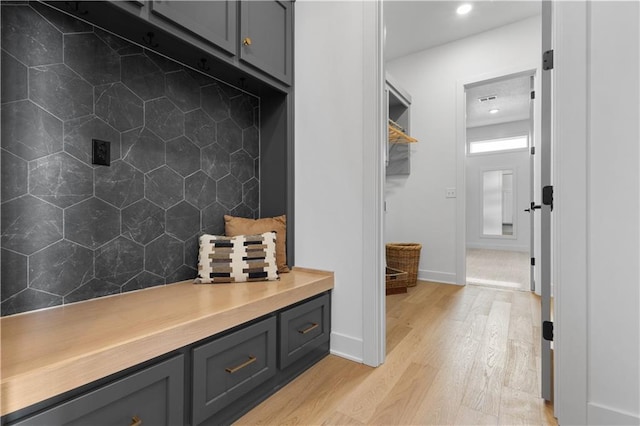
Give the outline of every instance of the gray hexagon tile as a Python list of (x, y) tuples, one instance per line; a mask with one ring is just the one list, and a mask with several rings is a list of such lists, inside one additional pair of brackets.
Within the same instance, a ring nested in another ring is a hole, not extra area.
[(202, 170), (212, 178), (217, 180), (229, 173), (230, 165), (230, 157), (227, 151), (216, 143), (201, 149), (201, 164)]
[(184, 254), (184, 244), (178, 240), (166, 234), (148, 244), (145, 248), (145, 270), (160, 276), (165, 277), (174, 272), (183, 264)]
[(96, 250), (95, 253), (95, 277), (118, 286), (118, 288), (137, 275), (140, 271), (144, 269), (144, 247), (128, 239), (121, 236)]
[(77, 73), (94, 86), (115, 82), (120, 80), (120, 56), (109, 47), (96, 35), (92, 33), (83, 33), (81, 34), (68, 34), (64, 36), (64, 61), (66, 65)]
[(120, 212), (114, 207), (94, 197), (66, 209), (64, 214), (65, 234), (65, 238), (72, 241), (94, 249), (110, 241), (120, 234)]
[(215, 80), (208, 75), (196, 70), (185, 67), (184, 69), (199, 85), (200, 86), (204, 86), (211, 85), (216, 83), (216, 80)]
[(63, 238), (63, 210), (28, 195), (1, 204), (1, 228), (2, 232), (1, 243), (2, 247), (24, 254), (31, 254)]
[(97, 139), (110, 142), (110, 153), (112, 162), (120, 158), (120, 133), (108, 124), (93, 115), (92, 115), (63, 122), (64, 124), (64, 150), (76, 158), (80, 159), (87, 164), (91, 164), (92, 148), (92, 139)]
[(142, 48), (120, 37), (109, 32), (103, 30), (99, 28), (95, 27), (94, 29), (94, 33), (113, 50), (120, 55), (130, 55), (144, 52)]
[(27, 288), (27, 257), (25, 256), (8, 250), (2, 249), (1, 252), (1, 260), (0, 277), (2, 284), (2, 288), (1, 297), (3, 301), (15, 295), (26, 288)]
[(199, 233), (186, 240), (184, 244), (184, 263), (186, 266), (197, 270), (198, 265), (199, 247), (199, 238), (201, 234)]
[(254, 177), (254, 160), (248, 153), (243, 150), (239, 150), (230, 155), (230, 171), (231, 175), (235, 176), (239, 181), (243, 183)]
[(132, 291), (156, 286), (163, 285), (166, 283), (164, 278), (146, 271), (143, 271), (129, 281), (121, 288), (122, 292)]
[(0, 196), (3, 202), (26, 194), (28, 189), (28, 171), (27, 162), (12, 154), (3, 150), (0, 154), (1, 166), (0, 164), (1, 182), (1, 191)]
[(217, 186), (218, 202), (230, 210), (242, 202), (242, 185), (233, 175), (228, 175), (217, 182)]
[(257, 127), (253, 126), (243, 130), (242, 135), (242, 146), (244, 150), (248, 153), (255, 159), (259, 157), (260, 153), (260, 146), (259, 131)]
[(201, 171), (198, 172), (190, 176), (185, 179), (185, 200), (200, 209), (205, 207), (216, 201), (216, 181)]
[(0, 72), (2, 76), (1, 83), (1, 88), (0, 99), (2, 103), (19, 100), (27, 99), (28, 95), (27, 90), (27, 68), (4, 50), (1, 51), (1, 64)]
[(71, 16), (54, 9), (43, 3), (37, 2), (29, 2), (30, 6), (36, 10), (41, 15), (50, 23), (54, 25), (61, 33), (74, 33), (89, 32), (93, 31), (93, 26), (79, 20)]
[(232, 86), (222, 83), (219, 84), (219, 85), (222, 92), (227, 99), (230, 99), (238, 96), (242, 96), (243, 92), (236, 88)]
[(254, 218), (254, 211), (245, 204), (241, 203), (233, 209), (231, 210), (230, 215), (237, 217), (252, 218)]
[(14, 154), (26, 160), (31, 160), (61, 151), (63, 146), (62, 141), (62, 122), (50, 114), (29, 101), (21, 101), (13, 103), (2, 105), (1, 118), (2, 122), (1, 131), (2, 147)]
[(181, 265), (177, 270), (166, 277), (165, 282), (168, 284), (182, 281), (193, 280), (197, 275), (197, 270), (191, 267), (185, 265)]
[(186, 202), (182, 202), (167, 210), (166, 215), (166, 232), (170, 235), (182, 241), (185, 241), (200, 231), (200, 211), (190, 204)]
[(145, 175), (145, 198), (166, 209), (174, 205), (183, 200), (184, 194), (183, 192), (184, 182), (182, 177), (167, 167), (163, 166)]
[(29, 287), (57, 295), (63, 296), (91, 279), (93, 275), (93, 251), (79, 245), (66, 240), (62, 240), (30, 256), (29, 261)]
[(233, 119), (240, 127), (244, 129), (255, 125), (254, 108), (251, 103), (249, 94), (237, 97), (230, 99), (230, 114)]
[(64, 303), (70, 303), (77, 302), (120, 293), (120, 286), (115, 285), (99, 279), (93, 279), (64, 296)]
[(148, 100), (160, 97), (164, 94), (165, 88), (165, 77), (163, 72), (159, 69), (157, 65), (146, 56), (142, 55), (132, 55), (130, 56), (125, 56), (121, 58), (122, 68), (122, 82), (137, 95), (144, 100)]
[(163, 72), (169, 72), (176, 71), (182, 69), (182, 66), (178, 63), (163, 56), (147, 49), (144, 49), (144, 54), (152, 60), (157, 66), (161, 68)]
[(260, 186), (259, 181), (253, 178), (243, 184), (243, 203), (247, 205), (250, 209), (255, 210), (259, 209), (260, 193)]
[(175, 138), (184, 134), (184, 114), (166, 97), (155, 99), (145, 103), (145, 126), (165, 141)]
[(203, 210), (201, 219), (202, 225), (201, 232), (213, 235), (224, 235), (225, 233), (224, 215), (231, 212), (217, 201)]
[(13, 297), (10, 298), (2, 302), (0, 309), (3, 316), (7, 315), (11, 315), (23, 312), (35, 310), (60, 305), (62, 304), (62, 297), (50, 294), (30, 288), (27, 288)]
[(156, 135), (145, 128), (140, 128), (122, 134), (122, 156), (124, 160), (143, 172), (147, 172), (156, 168), (165, 163), (165, 143)]
[(189, 176), (201, 168), (200, 159), (200, 149), (184, 136), (181, 136), (166, 143), (166, 164), (183, 176)]
[(116, 129), (122, 132), (143, 126), (144, 120), (144, 114), (143, 101), (124, 85), (119, 82), (117, 83), (98, 86), (94, 87), (95, 97), (95, 114)]
[(214, 121), (220, 121), (229, 117), (229, 99), (220, 88), (218, 84), (207, 86), (201, 88), (201, 102), (202, 108)]
[(62, 33), (49, 23), (41, 16), (28, 6), (2, 6), (1, 13), (1, 26), (2, 48), (28, 66), (35, 66), (62, 62), (63, 40)]
[(197, 109), (185, 114), (185, 135), (193, 142), (201, 148), (217, 141), (217, 127), (215, 122), (201, 109)]
[(233, 119), (226, 119), (218, 124), (218, 143), (230, 153), (232, 153), (242, 148), (243, 144), (242, 131), (238, 126)]
[(148, 243), (164, 233), (165, 227), (165, 211), (147, 200), (143, 199), (122, 210), (122, 235), (143, 245)]
[(93, 98), (92, 87), (77, 74), (63, 64), (56, 64), (29, 68), (29, 98), (34, 102), (57, 117), (66, 120), (83, 116), (93, 113)]
[(190, 111), (200, 107), (200, 85), (184, 70), (166, 73), (166, 96), (179, 108), (184, 112)]
[(125, 207), (143, 198), (144, 196), (144, 174), (123, 161), (115, 161), (108, 167), (99, 167), (95, 169), (95, 196), (119, 208)]
[(66, 153), (62, 152), (33, 161), (29, 165), (29, 194), (62, 208), (67, 207), (91, 197), (93, 193), (93, 169), (85, 164)]

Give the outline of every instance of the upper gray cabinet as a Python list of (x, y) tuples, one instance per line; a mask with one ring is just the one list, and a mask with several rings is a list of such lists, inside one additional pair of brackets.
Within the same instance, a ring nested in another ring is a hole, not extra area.
[(235, 55), (237, 47), (237, 5), (235, 0), (217, 1), (187, 1), (165, 0), (153, 0), (150, 4), (152, 16), (152, 20), (156, 17), (160, 17), (180, 26), (226, 52)]
[(290, 1), (240, 1), (240, 59), (245, 62), (265, 72), (287, 84), (291, 84), (292, 78), (292, 10)]

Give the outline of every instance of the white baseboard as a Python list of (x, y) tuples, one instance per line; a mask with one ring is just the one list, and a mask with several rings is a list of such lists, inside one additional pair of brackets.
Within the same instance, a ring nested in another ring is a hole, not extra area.
[(588, 424), (593, 425), (632, 425), (636, 426), (640, 425), (640, 416), (629, 413), (626, 413), (611, 407), (604, 406), (591, 402), (587, 406), (587, 414)]
[(363, 344), (362, 340), (349, 336), (334, 332), (331, 333), (330, 349), (330, 353), (337, 356), (353, 361), (361, 363), (363, 362)]
[(529, 252), (530, 248), (529, 246), (508, 246), (496, 244), (488, 243), (473, 243), (467, 242), (466, 247), (474, 249), (480, 249), (499, 250), (508, 251)]
[(450, 284), (459, 284), (456, 279), (456, 274), (452, 273), (436, 271), (424, 270), (418, 270), (418, 279), (421, 280)]

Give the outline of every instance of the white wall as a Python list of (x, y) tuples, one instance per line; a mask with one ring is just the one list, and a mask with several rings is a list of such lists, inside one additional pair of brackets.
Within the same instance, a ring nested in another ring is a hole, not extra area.
[(494, 75), (502, 70), (506, 74), (535, 68), (539, 62), (540, 48), (540, 17), (535, 17), (472, 37), (397, 59), (386, 64), (387, 68), (401, 86), (411, 94), (413, 101), (411, 107), (411, 134), (420, 141), (412, 145), (411, 156), (411, 175), (407, 177), (388, 177), (386, 192), (387, 213), (385, 219), (385, 241), (409, 241), (421, 243), (423, 247), (419, 271), (419, 278), (445, 282), (464, 283), (464, 277), (457, 279), (456, 272), (456, 200), (445, 198), (445, 189), (457, 186), (457, 129), (456, 116), (459, 106), (457, 102), (459, 83), (477, 77), (477, 82), (488, 74)]

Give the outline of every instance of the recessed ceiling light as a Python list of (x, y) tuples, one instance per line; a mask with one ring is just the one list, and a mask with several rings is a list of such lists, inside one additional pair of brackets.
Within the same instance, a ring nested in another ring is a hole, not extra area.
[(490, 115), (491, 114), (495, 114), (499, 112), (500, 110), (496, 108), (489, 110)]
[(460, 6), (459, 6), (456, 11), (458, 15), (464, 15), (468, 13), (472, 10), (472, 5), (470, 4), (464, 4)]

